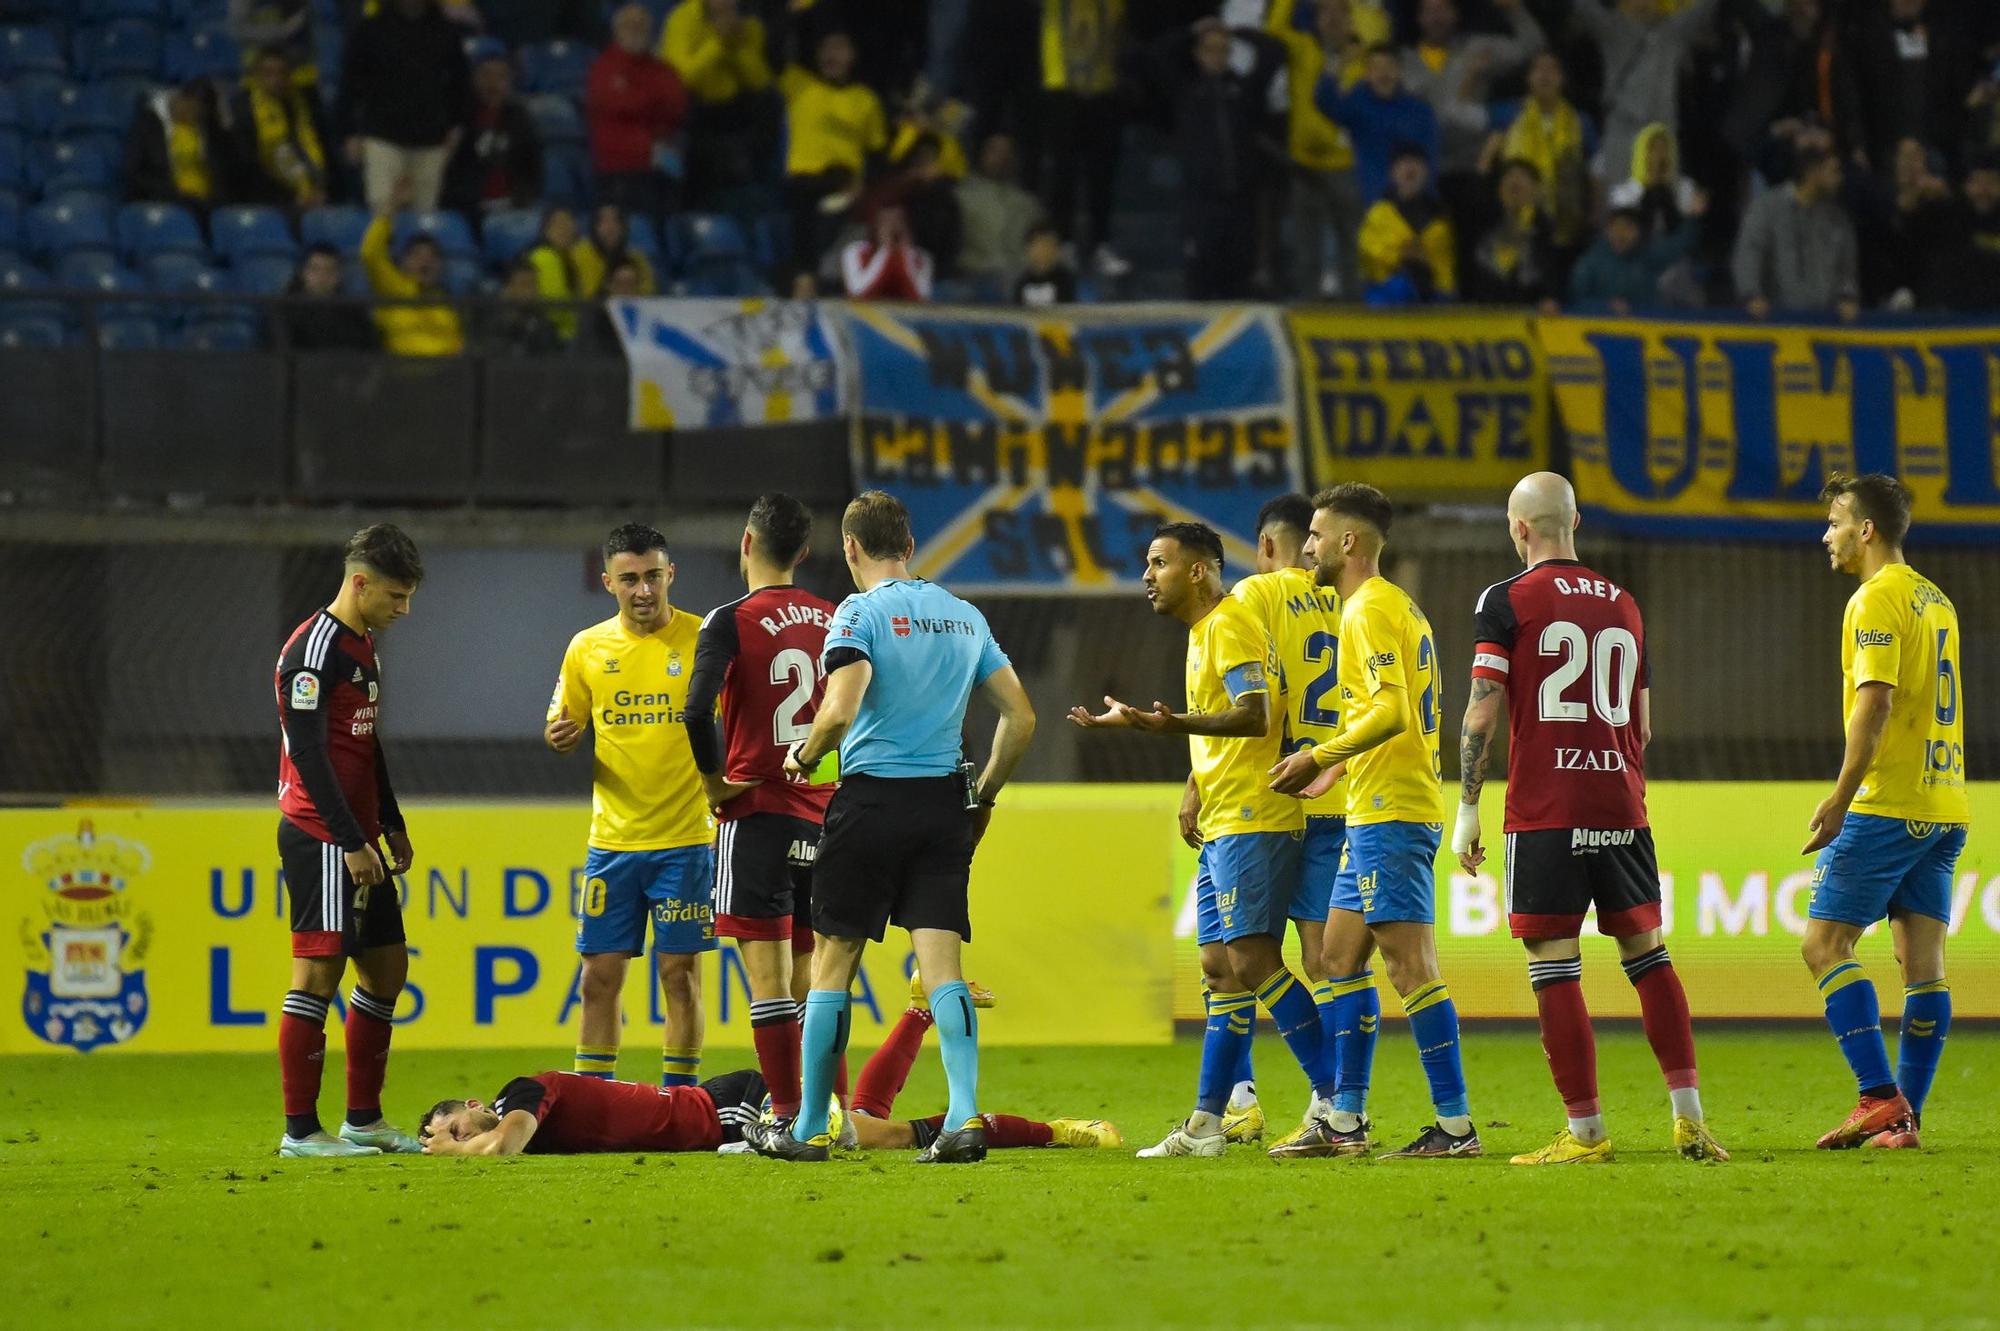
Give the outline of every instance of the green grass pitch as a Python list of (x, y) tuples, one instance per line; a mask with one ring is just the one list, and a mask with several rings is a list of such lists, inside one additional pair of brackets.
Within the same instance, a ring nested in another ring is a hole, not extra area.
[[(1462, 1162), (1272, 1162), (1248, 1147), (1219, 1160), (1135, 1161), (1128, 1152), (1002, 1151), (977, 1168), (928, 1169), (895, 1154), (812, 1167), (712, 1155), (279, 1162), (275, 1058), (147, 1056), (8, 1060), (0, 1103), (0, 1321), (11, 1327), (508, 1328), (699, 1326), (838, 1328), (1110, 1327), (1771, 1326), (1994, 1325), (2000, 1313), (1991, 1231), (2000, 1210), (1999, 1034), (1973, 1029), (1953, 1035), (1919, 1154), (1815, 1153), (1810, 1143), (1852, 1104), (1852, 1082), (1821, 1031), (1709, 1031), (1701, 1041), (1708, 1118), (1736, 1158), (1727, 1166), (1690, 1166), (1669, 1154), (1665, 1094), (1642, 1038), (1624, 1030), (1600, 1038), (1602, 1089), (1619, 1164), (1571, 1171), (1511, 1169), (1505, 1156), (1543, 1144), (1561, 1118), (1534, 1035), (1471, 1028), (1466, 1038), (1467, 1072), (1488, 1158)], [(1136, 1148), (1160, 1137), (1191, 1097), (1196, 1047), (993, 1050), (983, 1067), (982, 1107), (1005, 1112), (1110, 1116)], [(559, 1063), (557, 1052), (401, 1054), (392, 1061), (388, 1104), (400, 1123), (446, 1092), (492, 1093), (507, 1077)], [(1424, 1120), (1420, 1073), (1409, 1042), (1394, 1030), (1380, 1046), (1374, 1114), (1397, 1145)], [(1266, 1104), (1282, 1128), (1303, 1106), (1303, 1088), (1282, 1047), (1265, 1037), (1256, 1050)], [(943, 1105), (933, 1043), (899, 1108), (914, 1115)], [(330, 1054), (325, 1109), (337, 1099), (341, 1060)], [(710, 1075), (749, 1058), (711, 1050)]]

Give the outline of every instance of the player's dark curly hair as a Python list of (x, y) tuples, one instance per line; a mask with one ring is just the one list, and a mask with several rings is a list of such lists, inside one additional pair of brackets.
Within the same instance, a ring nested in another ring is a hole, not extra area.
[(1387, 497), (1379, 488), (1363, 482), (1345, 482), (1323, 489), (1313, 496), (1312, 503), (1315, 509), (1326, 509), (1346, 517), (1357, 518), (1369, 524), (1385, 537), (1389, 532), (1393, 516), (1393, 508)]
[(896, 560), (905, 558), (911, 549), (912, 538), (909, 514), (902, 502), (886, 492), (872, 489), (859, 495), (847, 506), (842, 519), (842, 533), (854, 538), (864, 554), (873, 559)]
[(415, 542), (394, 524), (380, 523), (361, 529), (349, 539), (344, 552), (344, 563), (349, 567), (362, 567), (386, 579), (415, 587), (424, 579), (424, 569)]
[(1821, 501), (1829, 504), (1836, 498), (1847, 496), (1857, 517), (1871, 521), (1885, 541), (1894, 547), (1901, 544), (1910, 526), (1913, 502), (1911, 492), (1898, 478), (1880, 473), (1852, 476), (1836, 473), (1827, 480), (1818, 497)]
[(432, 1125), (439, 1117), (453, 1115), (468, 1106), (464, 1099), (447, 1099), (436, 1102), (420, 1119), (418, 1125), (418, 1136), (420, 1140), (427, 1139), (431, 1135)]
[(763, 554), (776, 563), (786, 567), (793, 566), (811, 538), (813, 520), (810, 509), (798, 499), (781, 492), (768, 492), (758, 497), (750, 511), (747, 524)]
[(657, 529), (644, 524), (628, 523), (613, 529), (604, 542), (603, 557), (607, 565), (612, 557), (619, 554), (645, 555), (657, 550), (666, 553), (667, 543), (665, 536)]
[(1213, 529), (1202, 522), (1168, 522), (1154, 529), (1153, 539), (1172, 539), (1200, 559), (1212, 562), (1216, 573), (1220, 574), (1223, 568), (1224, 554), (1220, 535)]
[(1256, 521), (1256, 531), (1261, 534), (1268, 526), (1283, 525), (1302, 538), (1309, 532), (1315, 504), (1305, 495), (1297, 492), (1277, 496), (1265, 502), (1260, 509)]

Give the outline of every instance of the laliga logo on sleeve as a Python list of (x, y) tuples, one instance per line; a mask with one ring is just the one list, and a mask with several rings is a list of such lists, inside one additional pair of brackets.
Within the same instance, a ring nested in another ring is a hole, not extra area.
[(23, 919), (20, 934), (29, 961), (22, 1010), (27, 1027), (44, 1041), (86, 1052), (103, 1045), (123, 1043), (136, 1035), (148, 1016), (149, 1004), (143, 968), (153, 932), (149, 916), (134, 913), (127, 889), (130, 881), (150, 868), (150, 856), (143, 844), (95, 834), (92, 822), (84, 820), (76, 834), (33, 843), (23, 851), (22, 867), (45, 886), (40, 929), (33, 918)]
[(906, 616), (892, 616), (891, 621), (892, 631), (896, 637), (903, 638), (909, 637), (912, 631), (910, 618)]

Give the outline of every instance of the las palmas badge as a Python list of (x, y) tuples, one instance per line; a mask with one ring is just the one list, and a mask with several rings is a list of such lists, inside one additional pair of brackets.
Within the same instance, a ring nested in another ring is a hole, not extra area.
[(45, 1041), (85, 1052), (131, 1039), (144, 1024), (149, 1010), (143, 965), (152, 936), (149, 916), (135, 912), (127, 888), (150, 867), (150, 857), (144, 845), (111, 836), (98, 836), (87, 819), (73, 836), (61, 836), (30, 844), (23, 853), (22, 868), (45, 888), (39, 916), (22, 920), (20, 933), (28, 964), (22, 1011), (28, 1028)]

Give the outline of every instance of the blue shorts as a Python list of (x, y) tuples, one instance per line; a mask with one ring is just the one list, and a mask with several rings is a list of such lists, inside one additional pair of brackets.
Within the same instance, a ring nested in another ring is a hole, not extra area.
[(1954, 867), (1967, 841), (1967, 825), (1921, 822), (1849, 812), (1834, 841), (1820, 852), (1814, 867), (1809, 916), (1866, 928), (1893, 912), (1911, 912), (1949, 923), (1951, 915)]
[(1289, 911), (1290, 919), (1324, 921), (1328, 915), (1334, 882), (1338, 874), (1346, 837), (1345, 818), (1337, 816), (1308, 816), (1305, 827), (1298, 883)]
[(1200, 853), (1196, 887), (1199, 944), (1225, 942), (1258, 934), (1283, 937), (1287, 915), (1298, 881), (1302, 836), (1299, 832), (1255, 832), (1219, 836), (1204, 843)]
[(580, 953), (622, 953), (634, 957), (644, 954), (648, 915), (653, 925), (653, 951), (657, 954), (693, 954), (717, 948), (713, 914), (713, 854), (711, 846), (699, 845), (662, 850), (624, 851), (590, 849), (585, 866), (586, 881), (579, 906), (576, 949)]
[(1330, 909), (1360, 912), (1368, 924), (1399, 922), (1435, 923), (1435, 863), (1441, 843), (1442, 824), (1399, 821), (1348, 826), (1340, 871), (1334, 883)]

